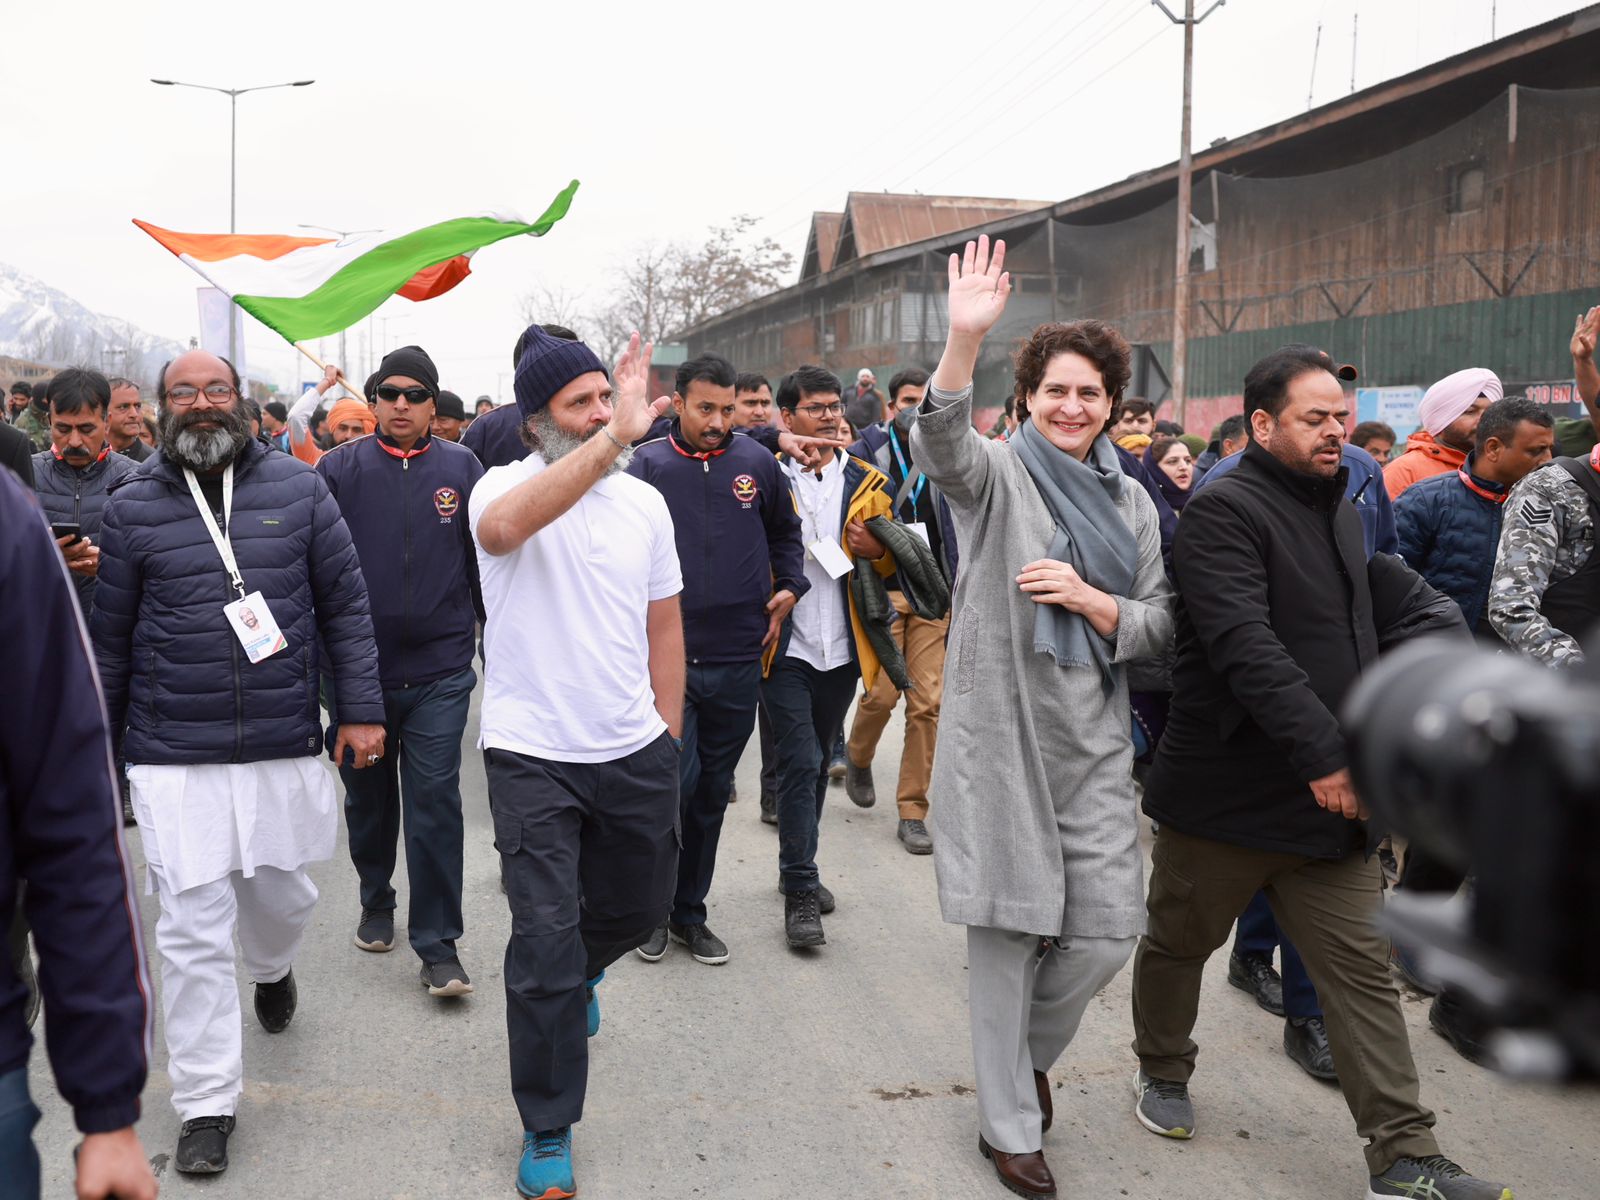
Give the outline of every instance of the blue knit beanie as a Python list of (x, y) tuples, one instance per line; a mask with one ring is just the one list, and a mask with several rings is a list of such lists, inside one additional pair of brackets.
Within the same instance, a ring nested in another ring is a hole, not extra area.
[(594, 352), (582, 342), (555, 338), (534, 325), (524, 335), (524, 350), (515, 370), (514, 389), (517, 405), (524, 420), (546, 407), (554, 396), (568, 383), (583, 374), (597, 371), (610, 376)]

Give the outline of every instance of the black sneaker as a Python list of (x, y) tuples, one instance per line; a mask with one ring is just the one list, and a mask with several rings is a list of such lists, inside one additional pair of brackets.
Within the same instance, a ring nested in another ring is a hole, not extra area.
[(778, 822), (776, 807), (777, 799), (775, 794), (763, 791), (759, 799), (760, 817), (761, 823), (776, 826)]
[(658, 961), (667, 953), (669, 937), (667, 924), (663, 923), (652, 931), (649, 937), (643, 944), (636, 948), (636, 953), (643, 959), (650, 962)]
[(820, 916), (819, 898), (816, 890), (785, 894), (785, 933), (790, 948), (803, 948), (820, 946), (826, 943)]
[(368, 952), (381, 953), (392, 950), (394, 942), (394, 923), (393, 910), (371, 909), (363, 908), (354, 939), (355, 945)]
[(844, 780), (847, 795), (856, 806), (863, 808), (872, 808), (876, 802), (875, 786), (870, 764), (864, 767), (858, 767), (852, 762), (847, 761)]
[(730, 783), (728, 802), (730, 804), (737, 803), (738, 798), (737, 783)]
[(1404, 1197), (1410, 1200), (1514, 1200), (1512, 1187), (1478, 1179), (1469, 1175), (1458, 1165), (1446, 1158), (1437, 1155), (1419, 1159), (1401, 1158), (1380, 1175), (1370, 1177), (1368, 1200), (1385, 1200), (1390, 1197)]
[(897, 837), (904, 845), (908, 853), (915, 855), (927, 855), (933, 852), (933, 842), (924, 822), (919, 819), (901, 819), (898, 824)]
[(1286, 1020), (1283, 1037), (1284, 1050), (1288, 1057), (1308, 1074), (1317, 1079), (1336, 1083), (1338, 1078), (1328, 1040), (1324, 1018), (1318, 1017)]
[(1230, 984), (1253, 995), (1260, 1007), (1276, 1016), (1285, 1016), (1281, 978), (1272, 965), (1269, 957), (1257, 954), (1230, 954), (1228, 970), (1228, 980)]
[(180, 1172), (194, 1174), (216, 1174), (225, 1171), (228, 1165), (227, 1144), (229, 1136), (235, 1127), (235, 1116), (203, 1116), (183, 1122), (174, 1159), (175, 1169)]
[(292, 969), (281, 980), (271, 983), (255, 983), (254, 1007), (261, 1027), (268, 1033), (280, 1033), (289, 1026), (297, 1007), (297, 989)]
[(420, 981), (427, 989), (430, 995), (438, 997), (458, 997), (472, 993), (474, 988), (458, 958), (453, 957), (437, 963), (423, 963), (420, 972)]
[(835, 752), (830, 760), (828, 771), (830, 782), (837, 783), (845, 779), (848, 765), (846, 756), (842, 748), (836, 745)]
[(707, 965), (719, 965), (728, 962), (729, 953), (725, 944), (704, 924), (681, 925), (669, 922), (666, 928), (671, 940), (686, 946), (695, 960)]
[(1429, 1010), (1429, 1023), (1434, 1030), (1448, 1041), (1462, 1057), (1475, 1064), (1483, 1064), (1489, 1053), (1486, 1040), (1491, 1028), (1462, 1003), (1459, 992), (1446, 986), (1434, 999)]
[[(825, 886), (819, 883), (816, 890), (821, 914), (827, 915), (835, 911), (836, 904), (834, 894)], [(777, 889), (779, 895), (784, 895), (781, 883)]]

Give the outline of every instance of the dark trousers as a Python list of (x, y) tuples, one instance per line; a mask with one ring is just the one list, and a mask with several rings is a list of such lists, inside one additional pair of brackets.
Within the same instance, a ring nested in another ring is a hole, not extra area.
[(493, 748), (484, 752), (496, 847), (501, 854), (512, 924), (504, 965), (512, 1090), (525, 1130), (541, 1132), (581, 1120), (587, 1080), (586, 982), (645, 940), (668, 915), (676, 882), (678, 850), (678, 754), (665, 731), (645, 748), (618, 760), (598, 763), (560, 763)]
[(28, 1087), (28, 1071), (25, 1065), (0, 1076), (0, 1178), (6, 1181), (6, 1195), (14, 1200), (36, 1200), (41, 1194), (41, 1176), (39, 1156), (31, 1135), (41, 1115), (31, 1099)]
[(717, 851), (735, 768), (753, 729), (761, 678), (761, 663), (757, 660), (746, 663), (696, 664), (687, 665), (679, 778), (682, 842), (672, 920), (681, 925), (704, 924), (707, 916), (706, 899), (712, 883)]
[(799, 658), (779, 656), (762, 686), (762, 694), (772, 723), (776, 749), (780, 887), (787, 894), (814, 890), (820, 885), (816, 861), (819, 824), (828, 783), (828, 765), (859, 679), (858, 667), (850, 663), (830, 671), (821, 671)]
[(761, 762), (760, 786), (762, 796), (775, 796), (777, 789), (777, 761), (775, 741), (765, 699), (760, 699), (757, 707), (759, 743)]
[(1270, 962), (1275, 948), (1281, 950), (1281, 974), (1285, 1016), (1294, 1020), (1322, 1016), (1321, 1006), (1302, 959), (1292, 943), (1281, 934), (1264, 891), (1258, 891), (1238, 919), (1233, 951), (1237, 956), (1260, 955)]
[(425, 685), (385, 690), (385, 754), (377, 765), (359, 770), (341, 766), (351, 858), (360, 879), (361, 902), (364, 909), (393, 910), (397, 901), (392, 882), (402, 821), (404, 826), (409, 900), (408, 935), (411, 947), (426, 964), (456, 957), (456, 941), (463, 933), (463, 815), (459, 786), (461, 744), (476, 674), (471, 668)]
[(1383, 904), (1379, 864), (1356, 853), (1332, 861), (1255, 849), (1188, 835), (1164, 825), (1154, 848), (1148, 898), (1148, 930), (1135, 955), (1133, 985), (1134, 1050), (1149, 1077), (1188, 1083), (1199, 1053), (1192, 1034), (1198, 1011), (1202, 973), (1209, 955), (1226, 942), (1233, 923), (1255, 893), (1264, 890), (1278, 922), (1300, 950), (1326, 1012), (1327, 1032), (1340, 1087), (1363, 1140), (1369, 1174), (1383, 1173), (1401, 1156), (1424, 1157), (1440, 1153), (1432, 1131), (1435, 1115), (1421, 1104), (1419, 1082), (1397, 990), (1388, 970), (1388, 944), (1375, 925)]

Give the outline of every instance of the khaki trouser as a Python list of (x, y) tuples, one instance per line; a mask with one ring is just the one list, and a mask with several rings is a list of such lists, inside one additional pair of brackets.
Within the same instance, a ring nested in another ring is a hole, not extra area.
[(1203, 967), (1211, 953), (1226, 942), (1233, 922), (1257, 890), (1264, 890), (1280, 927), (1299, 950), (1323, 1005), (1328, 1037), (1341, 1088), (1363, 1139), (1370, 1174), (1380, 1174), (1402, 1156), (1421, 1157), (1440, 1153), (1432, 1131), (1435, 1115), (1420, 1104), (1418, 1079), (1396, 988), (1389, 974), (1387, 944), (1374, 925), (1382, 905), (1379, 864), (1356, 853), (1334, 861), (1254, 849), (1186, 835), (1164, 826), (1156, 840), (1148, 901), (1149, 929), (1135, 954), (1133, 982), (1134, 1049), (1148, 1077), (1187, 1083), (1194, 1070), (1198, 1047), (1191, 1036), (1196, 1019)]
[[(928, 812), (927, 792), (937, 737), (949, 619), (927, 620), (913, 615), (901, 591), (889, 590), (889, 597), (900, 617), (893, 626), (893, 635), (904, 656), (913, 686), (906, 694), (906, 731), (897, 791), (900, 820), (924, 820)], [(871, 765), (878, 741), (901, 694), (884, 671), (880, 670), (872, 690), (860, 701), (846, 748), (850, 761), (862, 769)]]

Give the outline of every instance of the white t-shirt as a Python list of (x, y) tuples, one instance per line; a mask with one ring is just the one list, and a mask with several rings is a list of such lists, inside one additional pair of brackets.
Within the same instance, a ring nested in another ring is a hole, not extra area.
[[(667, 728), (655, 708), (648, 667), (647, 605), (683, 590), (670, 512), (660, 492), (641, 480), (617, 471), (598, 482), (573, 507), (510, 554), (495, 557), (477, 548), (485, 611), (485, 682), (478, 747), (504, 749), (555, 762), (613, 762), (646, 747)], [(476, 543), (479, 520), (490, 503), (547, 467), (536, 453), (520, 462), (490, 469), (473, 489), (468, 519)]]

